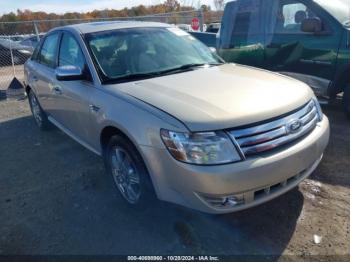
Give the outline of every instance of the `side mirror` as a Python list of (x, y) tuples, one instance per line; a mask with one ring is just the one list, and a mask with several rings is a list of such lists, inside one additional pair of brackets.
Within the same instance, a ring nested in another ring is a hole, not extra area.
[(75, 66), (61, 66), (56, 69), (55, 72), (57, 80), (62, 81), (67, 81), (84, 80), (87, 78), (83, 72), (84, 71), (80, 68)]
[(301, 24), (301, 30), (302, 32), (313, 33), (317, 33), (322, 31), (322, 23), (320, 19), (318, 18), (306, 18), (308, 19), (304, 19)]

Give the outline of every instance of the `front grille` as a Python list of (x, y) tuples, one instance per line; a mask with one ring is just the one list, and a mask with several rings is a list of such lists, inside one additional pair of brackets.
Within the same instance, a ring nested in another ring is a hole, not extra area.
[(239, 147), (242, 153), (245, 157), (272, 150), (286, 144), (294, 141), (308, 134), (316, 127), (319, 117), (316, 105), (314, 100), (312, 100), (297, 111), (279, 119), (263, 124), (247, 128), (234, 130), (229, 131), (229, 134)]

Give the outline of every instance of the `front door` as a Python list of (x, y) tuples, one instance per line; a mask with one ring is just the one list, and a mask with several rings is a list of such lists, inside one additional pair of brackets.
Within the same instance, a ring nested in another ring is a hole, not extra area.
[[(63, 127), (75, 137), (84, 142), (88, 141), (90, 126), (90, 98), (92, 90), (94, 87), (92, 81), (84, 80), (77, 80), (73, 81), (57, 81), (55, 87), (58, 91), (57, 100), (59, 107), (59, 114), (57, 115), (55, 120), (59, 122)], [(73, 66), (78, 67), (83, 70), (88, 70), (83, 54), (78, 42), (72, 34), (66, 32), (63, 33), (60, 45), (58, 59), (58, 66)]]
[[(326, 94), (329, 83), (334, 77), (338, 48), (341, 37), (334, 28), (334, 21), (319, 7), (310, 1), (298, 0), (275, 0), (270, 10), (271, 14), (265, 20), (266, 33), (265, 40), (265, 67), (270, 70), (277, 71), (296, 78), (305, 82), (315, 89), (318, 95)], [(313, 33), (306, 33), (301, 30), (301, 25), (304, 20), (309, 18), (315, 18), (320, 19), (322, 26), (321, 32)]]

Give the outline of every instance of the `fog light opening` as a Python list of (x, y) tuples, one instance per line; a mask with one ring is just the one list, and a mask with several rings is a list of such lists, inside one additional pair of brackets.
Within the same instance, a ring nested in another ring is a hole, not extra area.
[(239, 205), (244, 204), (244, 196), (242, 195), (234, 195), (236, 196), (232, 196), (224, 197), (223, 200), (223, 206), (233, 207)]
[(245, 204), (244, 194), (230, 195), (223, 195), (219, 196), (205, 195), (201, 194), (203, 195), (200, 195), (201, 199), (202, 199), (211, 206), (216, 208), (225, 209), (233, 208)]

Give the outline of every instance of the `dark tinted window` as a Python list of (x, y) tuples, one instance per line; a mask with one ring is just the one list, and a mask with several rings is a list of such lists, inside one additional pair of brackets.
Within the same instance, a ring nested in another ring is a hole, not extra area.
[(228, 49), (233, 48), (260, 44), (264, 41), (263, 36), (263, 32), (261, 14), (262, 10), (264, 10), (262, 0), (239, 0), (235, 1), (227, 2), (222, 20), (222, 25), (220, 33), (219, 49)]
[(55, 32), (55, 34), (50, 35), (45, 39), (39, 54), (38, 59), (40, 63), (49, 67), (54, 68), (56, 65), (56, 58), (58, 43), (59, 34)]
[(63, 36), (61, 43), (59, 59), (59, 66), (65, 66), (70, 65), (78, 67), (82, 69), (84, 68), (85, 62), (82, 52), (78, 43), (72, 35), (65, 33)]
[(257, 31), (259, 22), (258, 18), (259, 14), (260, 0), (248, 0), (244, 1), (240, 1), (238, 4), (237, 12), (235, 18), (235, 25), (233, 31), (234, 34), (246, 34), (246, 35), (250, 32)]
[(275, 11), (274, 17), (276, 22), (274, 32), (277, 33), (301, 34), (306, 34), (301, 29), (302, 24), (304, 20), (311, 18), (318, 18), (322, 22), (320, 17), (316, 15), (316, 13), (308, 6), (301, 2), (297, 0), (281, 0), (274, 3), (279, 6), (273, 8)]

